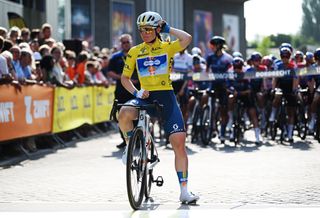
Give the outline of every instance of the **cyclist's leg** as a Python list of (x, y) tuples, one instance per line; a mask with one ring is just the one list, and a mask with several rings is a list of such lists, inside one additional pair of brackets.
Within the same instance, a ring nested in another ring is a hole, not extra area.
[(276, 92), (274, 98), (274, 99), (272, 103), (272, 107), (271, 112), (269, 119), (270, 122), (274, 122), (275, 120), (277, 109), (279, 108), (281, 101), (281, 95), (278, 95)]
[(253, 125), (256, 139), (256, 143), (257, 145), (260, 144), (261, 140), (260, 139), (260, 133), (261, 131), (258, 124), (258, 118), (257, 114), (255, 106), (254, 108), (254, 103), (249, 100), (251, 99), (246, 99), (245, 106), (247, 106), (251, 121)]
[(233, 122), (233, 113), (235, 101), (236, 97), (232, 94), (231, 93), (228, 97), (228, 120), (227, 129), (231, 129)]
[[(310, 132), (313, 132), (316, 121), (316, 116), (317, 108), (319, 104), (320, 100), (320, 86), (315, 93), (314, 96), (313, 100), (311, 104), (311, 108), (310, 113), (311, 117), (310, 121), (308, 125), (308, 128)], [(319, 93), (318, 91), (319, 89)]]
[(164, 104), (164, 108), (163, 115), (165, 132), (169, 135), (169, 139), (174, 151), (175, 157), (175, 168), (178, 176), (180, 187), (181, 192), (180, 197), (180, 201), (183, 202), (189, 203), (193, 201), (198, 201), (199, 197), (192, 194), (188, 191), (187, 182), (188, 184), (188, 159), (186, 150), (185, 146), (186, 134), (182, 114), (177, 104), (173, 99), (174, 97), (173, 92), (167, 92), (166, 96), (161, 96), (160, 103)]
[(287, 104), (288, 121), (288, 139), (291, 143), (293, 140), (293, 131), (294, 127), (295, 115), (297, 103), (296, 96), (292, 94), (286, 94), (285, 97), (287, 101), (288, 105)]

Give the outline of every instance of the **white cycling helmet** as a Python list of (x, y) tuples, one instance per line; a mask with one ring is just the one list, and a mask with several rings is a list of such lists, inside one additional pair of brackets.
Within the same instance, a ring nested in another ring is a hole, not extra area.
[(201, 52), (202, 53), (200, 48), (196, 47), (193, 47), (191, 51), (192, 55), (195, 55), (196, 54), (201, 56)]
[(162, 18), (157, 12), (149, 11), (147, 12), (145, 12), (138, 16), (137, 20), (137, 24), (138, 28), (141, 26), (147, 26), (158, 27), (159, 25), (159, 21), (163, 20), (162, 19)]

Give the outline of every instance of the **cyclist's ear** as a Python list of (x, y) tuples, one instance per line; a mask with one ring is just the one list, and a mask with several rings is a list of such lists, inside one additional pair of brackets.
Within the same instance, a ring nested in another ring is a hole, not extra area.
[(156, 29), (156, 33), (160, 34), (161, 30), (161, 27), (159, 25)]

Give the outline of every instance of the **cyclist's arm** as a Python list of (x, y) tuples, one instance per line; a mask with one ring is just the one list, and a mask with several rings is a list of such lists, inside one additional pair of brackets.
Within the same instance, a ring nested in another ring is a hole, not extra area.
[(171, 27), (169, 33), (174, 36), (179, 40), (180, 44), (180, 45), (183, 49), (185, 48), (191, 43), (192, 37), (190, 34), (182, 30)]
[(138, 91), (133, 84), (130, 78), (124, 75), (122, 75), (121, 78), (121, 82), (125, 89), (132, 94), (136, 91)]

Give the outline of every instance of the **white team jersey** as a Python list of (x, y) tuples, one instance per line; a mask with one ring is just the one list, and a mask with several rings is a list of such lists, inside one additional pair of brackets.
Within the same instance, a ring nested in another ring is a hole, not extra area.
[(180, 53), (175, 54), (174, 59), (173, 71), (176, 72), (190, 72), (192, 69), (192, 55), (186, 52), (181, 55)]

